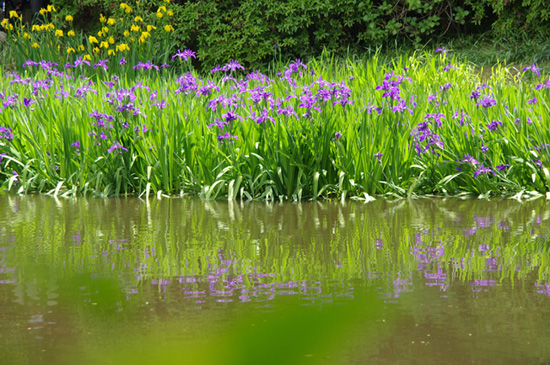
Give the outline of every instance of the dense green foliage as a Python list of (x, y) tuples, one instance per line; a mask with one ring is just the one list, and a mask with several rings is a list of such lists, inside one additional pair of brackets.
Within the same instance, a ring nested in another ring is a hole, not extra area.
[(365, 198), (378, 194), (406, 196), (430, 193), (492, 195), (540, 195), (548, 192), (550, 183), (550, 126), (547, 100), (550, 83), (535, 65), (513, 78), (504, 67), (494, 69), (489, 79), (483, 79), (466, 65), (458, 62), (442, 52), (395, 59), (392, 65), (383, 64), (378, 57), (341, 64), (327, 57), (305, 65), (295, 61), (277, 74), (243, 73), (238, 63), (231, 62), (205, 80), (190, 72), (178, 77), (166, 69), (145, 65), (134, 66), (135, 79), (111, 74), (107, 69), (109, 63), (71, 67), (77, 78), (73, 79), (48, 63), (28, 63), (23, 74), (13, 73), (1, 81), (3, 108), (0, 118), (1, 183), (3, 188), (24, 192), (36, 191), (70, 195), (84, 193), (105, 196), (124, 194), (197, 194), (204, 198), (300, 200), (331, 196)]
[[(498, 36), (511, 37), (533, 36), (548, 33), (547, 22), (550, 12), (545, 0), (528, 1), (486, 0), (447, 0), (425, 1), (420, 0), (386, 1), (343, 0), (329, 1), (307, 1), (303, 0), (265, 1), (204, 0), (200, 1), (176, 1), (166, 5), (175, 13), (170, 23), (175, 27), (171, 52), (179, 48), (190, 48), (196, 50), (199, 61), (207, 69), (231, 59), (237, 59), (254, 68), (265, 67), (270, 60), (279, 53), (293, 57), (319, 56), (324, 49), (336, 54), (345, 54), (350, 50), (360, 52), (367, 48), (393, 42), (397, 39), (403, 43), (417, 44), (467, 32), (475, 32), (481, 24), (486, 31), (492, 27)], [(53, 0), (62, 15), (70, 14), (75, 16), (77, 23), (89, 32), (97, 32), (101, 27), (100, 23), (89, 22), (91, 18), (99, 20), (100, 15), (117, 17), (120, 1), (106, 0), (84, 0), (77, 2), (62, 0)], [(153, 17), (159, 6), (157, 1), (145, 0), (131, 7), (147, 9)]]

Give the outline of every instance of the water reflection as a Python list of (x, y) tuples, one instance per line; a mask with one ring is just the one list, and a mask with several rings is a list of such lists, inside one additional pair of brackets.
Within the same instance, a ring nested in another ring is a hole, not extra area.
[(124, 282), (127, 301), (143, 290), (159, 292), (160, 298), (167, 297), (174, 287), (182, 297), (200, 303), (210, 300), (225, 302), (269, 301), (280, 295), (299, 295), (309, 300), (322, 296), (352, 296), (354, 280), (374, 283), (384, 295), (394, 298), (413, 290), (413, 276), (423, 278), (423, 284), (445, 292), (456, 281), (468, 281), (474, 291), (506, 278), (526, 278), (532, 272), (538, 277), (533, 287), (545, 286), (548, 280), (547, 251), (549, 210), (543, 199), (527, 203), (503, 200), (494, 202), (449, 200), (384, 201), (362, 204), (317, 202), (297, 204), (247, 204), (176, 199), (144, 202), (136, 199), (62, 201), (41, 197), (2, 196), (0, 200), (2, 226), (0, 238), (0, 284), (22, 285), (24, 293), (17, 301), (38, 300), (39, 294), (51, 305), (56, 303), (55, 284), (29, 280), (26, 269), (32, 262), (47, 265), (49, 273), (55, 276), (91, 272), (95, 275), (114, 275)]
[(543, 199), (523, 203), (507, 200), (494, 201), (425, 199), (409, 201), (378, 201), (367, 204), (319, 202), (284, 204), (225, 202), (206, 202), (190, 199), (149, 200), (127, 199), (101, 200), (97, 199), (58, 200), (45, 197), (0, 195), (0, 291), (4, 313), (0, 320), (2, 329), (24, 320), (30, 331), (39, 333), (36, 338), (46, 337), (64, 327), (62, 317), (69, 328), (80, 312), (110, 316), (116, 313), (139, 313), (148, 319), (151, 311), (190, 318), (188, 312), (221, 315), (228, 310), (243, 315), (252, 309), (273, 310), (288, 299), (300, 306), (324, 306), (352, 302), (356, 296), (367, 288), (377, 291), (380, 298), (390, 305), (420, 300), (430, 293), (431, 298), (453, 298), (457, 301), (506, 296), (520, 302), (537, 295), (541, 298), (550, 296), (550, 284), (548, 260), (550, 209)]

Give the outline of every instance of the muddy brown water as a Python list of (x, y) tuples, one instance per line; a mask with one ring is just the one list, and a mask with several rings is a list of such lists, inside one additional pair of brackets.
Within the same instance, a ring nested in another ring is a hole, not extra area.
[(240, 364), (503, 363), (550, 363), (550, 300), (550, 204), (542, 199), (527, 202), (441, 199), (334, 203), (320, 202), (274, 204), (230, 202), (208, 202), (192, 199), (141, 200), (137, 199), (89, 199), (59, 200), (47, 197), (0, 195), (0, 360), (4, 364), (88, 364), (109, 363)]

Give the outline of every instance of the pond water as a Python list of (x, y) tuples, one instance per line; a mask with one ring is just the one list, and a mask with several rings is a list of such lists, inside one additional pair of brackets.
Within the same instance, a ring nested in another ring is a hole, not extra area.
[(543, 198), (529, 202), (434, 199), (338, 203), (320, 202), (274, 204), (229, 202), (208, 202), (192, 199), (141, 200), (137, 199), (89, 199), (59, 200), (47, 197), (1, 195), (0, 206), (0, 357), (5, 364), (140, 364), (156, 363), (222, 364), (477, 363), (550, 362), (550, 298), (550, 206)]

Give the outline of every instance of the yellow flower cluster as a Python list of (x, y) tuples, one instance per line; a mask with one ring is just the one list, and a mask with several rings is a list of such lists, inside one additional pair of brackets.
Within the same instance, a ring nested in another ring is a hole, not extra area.
[(147, 44), (153, 40), (155, 43), (160, 40), (165, 44), (170, 41), (167, 33), (175, 31), (170, 19), (175, 13), (167, 7), (171, 0), (163, 0), (155, 13), (149, 14), (143, 4), (138, 1), (131, 3), (134, 9), (126, 3), (120, 3), (119, 7), (122, 11), (115, 10), (111, 18), (101, 14), (99, 19), (101, 28), (97, 34), (78, 35), (73, 29), (74, 16), (70, 15), (60, 16), (48, 14), (57, 12), (56, 8), (50, 5), (40, 10), (45, 19), (45, 23), (32, 25), (31, 29), (25, 31), (22, 21), (9, 23), (11, 18), (22, 19), (15, 11), (9, 13), (10, 19), (2, 19), (0, 23), (7, 31), (17, 30), (12, 33), (15, 43), (20, 38), (29, 50), (38, 49), (42, 45), (51, 50), (56, 49), (60, 52), (59, 56), (66, 59), (75, 55), (79, 55), (85, 59), (91, 60), (96, 57), (114, 56), (131, 50), (131, 47), (135, 47), (141, 56), (141, 50), (151, 52), (151, 47)]

